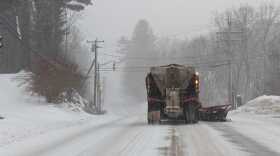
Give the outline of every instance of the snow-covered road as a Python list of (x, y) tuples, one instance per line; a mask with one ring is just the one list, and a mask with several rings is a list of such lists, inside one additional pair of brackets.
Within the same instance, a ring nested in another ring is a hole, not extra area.
[(139, 116), (130, 116), (112, 119), (97, 124), (93, 121), (89, 121), (88, 123), (57, 130), (35, 137), (0, 148), (0, 155), (11, 156), (58, 156), (62, 155), (73, 156), (92, 156), (96, 155), (101, 156), (182, 156), (200, 156), (209, 155), (222, 156), (226, 155), (228, 156), (259, 155), (260, 153), (251, 152), (255, 149), (262, 151), (268, 155), (277, 155), (277, 153), (272, 151), (239, 133), (226, 123), (213, 123), (201, 122), (197, 124), (189, 125), (185, 125), (180, 123), (176, 124), (169, 123), (161, 125), (147, 125), (145, 115)]
[[(280, 97), (275, 97), (265, 96), (258, 98), (239, 110), (231, 112), (228, 117), (232, 119), (232, 122), (217, 123), (213, 122), (199, 122), (198, 124), (186, 125), (183, 123), (166, 123), (162, 125), (148, 125), (146, 119), (146, 103), (136, 103), (127, 96), (119, 96), (117, 93), (114, 98), (108, 97), (105, 108), (109, 112), (105, 115), (97, 116), (86, 114), (82, 112), (74, 112), (65, 107), (46, 103), (39, 97), (33, 97), (27, 94), (23, 88), (18, 88), (18, 83), (12, 79), (16, 75), (1, 75), (0, 78), (0, 114), (4, 119), (0, 120), (0, 156), (203, 156), (207, 155), (212, 156), (262, 156), (267, 155), (272, 156), (276, 156), (280, 155), (279, 145), (280, 143), (280, 111), (279, 107)], [(113, 90), (119, 90), (118, 87)], [(115, 85), (110, 84), (111, 87)]]
[(0, 155), (11, 156), (56, 156), (65, 155), (70, 156), (105, 155), (120, 155), (124, 156), (139, 155), (157, 155), (158, 151), (157, 149), (161, 144), (164, 145), (164, 136), (167, 132), (167, 126), (148, 126), (139, 116), (131, 117), (121, 118), (105, 122), (105, 123), (96, 125), (93, 121), (85, 125), (81, 125), (67, 129), (58, 130), (44, 135), (33, 138), (7, 146), (0, 148)]

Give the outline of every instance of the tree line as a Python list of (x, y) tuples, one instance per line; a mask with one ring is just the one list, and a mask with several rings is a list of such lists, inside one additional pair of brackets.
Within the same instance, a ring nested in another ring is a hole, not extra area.
[[(272, 3), (264, 3), (256, 7), (254, 7), (246, 4), (220, 12), (215, 13), (212, 23), (214, 28), (209, 33), (190, 38), (180, 39), (176, 39), (168, 37), (156, 37), (146, 20), (140, 20), (136, 26), (131, 38), (122, 37), (119, 42), (119, 51), (125, 54), (124, 61), (126, 70), (133, 69), (130, 67), (141, 66), (142, 72), (137, 68), (133, 68), (134, 72), (125, 72), (123, 78), (124, 89), (128, 94), (137, 99), (144, 100), (144, 78), (149, 69), (142, 66), (145, 65), (149, 66), (158, 65), (162, 65), (170, 63), (175, 63), (196, 66), (201, 74), (201, 87), (202, 101), (208, 105), (212, 105), (229, 103), (228, 96), (234, 96), (241, 95), (245, 102), (256, 97), (264, 94), (271, 95), (280, 95), (280, 63), (280, 7)], [(229, 81), (229, 64), (231, 65), (232, 81), (232, 88), (231, 93), (228, 91)]]
[[(10, 35), (17, 39), (11, 40), (5, 40), (10, 47), (16, 44), (20, 45), (18, 49), (16, 49), (17, 53), (13, 52), (16, 50), (7, 49), (6, 52), (7, 57), (4, 57), (7, 61), (12, 58), (16, 60), (12, 65), (19, 65), (18, 70), (22, 70), (31, 71), (31, 74), (24, 78), (24, 81), (30, 83), (29, 90), (34, 93), (45, 96), (48, 102), (58, 102), (62, 92), (70, 92), (74, 90), (79, 91), (84, 78), (82, 73), (79, 70), (79, 66), (70, 52), (74, 50), (81, 50), (80, 35), (78, 29), (71, 23), (77, 13), (85, 9), (85, 7), (92, 4), (91, 0), (0, 0), (1, 24), (3, 29), (7, 29)], [(71, 31), (69, 27), (73, 27)]]

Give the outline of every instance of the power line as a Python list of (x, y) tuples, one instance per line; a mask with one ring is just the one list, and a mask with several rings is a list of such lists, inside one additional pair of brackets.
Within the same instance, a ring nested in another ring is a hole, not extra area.
[[(201, 59), (198, 61), (202, 61), (203, 59), (207, 60), (208, 61), (196, 63), (182, 64), (188, 66), (193, 66), (197, 68), (216, 68), (224, 66), (228, 66), (230, 60), (230, 64), (238, 64), (238, 61), (242, 61), (241, 60), (237, 58), (229, 60), (230, 59), (225, 59), (213, 60), (209, 61), (208, 62), (209, 58), (216, 56), (214, 55), (213, 55), (206, 57), (196, 57), (197, 59)], [(116, 70), (134, 70), (145, 69), (149, 69), (152, 65), (150, 66), (138, 66), (120, 67), (116, 67)], [(248, 58), (249, 61), (251, 61), (255, 60), (259, 58), (265, 57), (264, 53), (259, 55), (256, 55)], [(101, 67), (100, 70), (113, 71), (112, 68), (108, 67)], [(115, 63), (119, 63), (123, 61), (126, 61), (126, 59), (124, 59)], [(110, 61), (105, 64), (108, 64), (112, 63), (115, 61)]]
[[(197, 68), (216, 68), (224, 66), (226, 66), (229, 64), (226, 62), (219, 62), (221, 63), (209, 64), (205, 63), (197, 64), (184, 64), (182, 65), (189, 66), (193, 66)], [(151, 68), (151, 66), (132, 66), (130, 67), (116, 67), (116, 71), (123, 70), (138, 71), (146, 71), (146, 70)], [(115, 71), (111, 69), (113, 68), (100, 68), (100, 71)]]
[(121, 58), (126, 56), (116, 55), (110, 54), (102, 52), (100, 55), (108, 56), (112, 57)]
[[(195, 68), (206, 69), (214, 69), (222, 67), (231, 65), (238, 64), (236, 61), (240, 60), (238, 59), (234, 59), (230, 60), (228, 59), (224, 59), (222, 60), (214, 60), (206, 62), (195, 63), (191, 64), (183, 64), (181, 65), (190, 66), (194, 66)], [(112, 69), (114, 68), (104, 67), (99, 69), (99, 71), (104, 72), (142, 72), (147, 72), (147, 70), (149, 70), (151, 66), (132, 66), (128, 67), (115, 67), (115, 70)], [(259, 55), (256, 55), (247, 59), (251, 60), (249, 61), (256, 60), (259, 58), (265, 57), (264, 53)]]
[[(228, 61), (230, 60), (232, 63), (231, 64), (237, 64), (237, 61), (241, 60), (239, 59), (235, 58), (237, 59), (228, 59), (214, 60), (209, 61), (205, 62), (193, 63), (188, 64), (184, 64), (182, 65), (189, 66), (194, 66), (198, 67), (201, 66), (201, 68), (204, 64), (204, 67), (217, 67), (224, 66), (229, 64)], [(146, 66), (138, 66), (122, 67), (117, 67), (115, 68), (122, 69), (148, 69), (152, 66), (154, 65), (148, 66), (148, 65)], [(260, 55), (256, 55), (248, 58), (249, 61), (258, 60), (256, 59), (264, 57), (267, 55), (263, 54), (258, 54)], [(106, 68), (99, 68), (102, 69), (112, 69), (108, 67)], [(114, 61), (108, 61), (108, 63), (112, 62)]]
[[(219, 53), (215, 54), (208, 55), (196, 56), (176, 56), (178, 57), (170, 56), (157, 56), (153, 57), (139, 56), (135, 56), (119, 55), (112, 54), (110, 53), (102, 52), (100, 55), (108, 56), (118, 58), (128, 59), (137, 60), (137, 59), (142, 60), (147, 60), (152, 59), (152, 60), (156, 59), (159, 60), (163, 60), (180, 59), (197, 59), (213, 57), (217, 56), (221, 57), (219, 56), (224, 55), (226, 54), (217, 54)], [(153, 54), (152, 52), (151, 54)]]

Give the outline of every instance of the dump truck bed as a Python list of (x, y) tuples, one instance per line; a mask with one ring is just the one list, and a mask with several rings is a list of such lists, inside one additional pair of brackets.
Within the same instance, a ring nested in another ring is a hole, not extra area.
[[(192, 77), (195, 73), (195, 71), (194, 67), (188, 67), (176, 64), (170, 64), (172, 65), (153, 67), (151, 67), (151, 74), (153, 77), (162, 95), (165, 95), (165, 89), (168, 88), (172, 88), (172, 85), (174, 85), (173, 87), (182, 89), (186, 89), (187, 88)], [(172, 72), (172, 70), (178, 71), (176, 72)]]
[(184, 120), (188, 123), (196, 123), (198, 120), (198, 110), (201, 106), (199, 100), (199, 77), (196, 73), (194, 67), (189, 67), (181, 65), (175, 64), (171, 64), (166, 66), (151, 67), (150, 72), (147, 74), (146, 81), (148, 108), (148, 122), (153, 123), (158, 115), (154, 115), (156, 111), (160, 113), (160, 120), (170, 119), (175, 120)]

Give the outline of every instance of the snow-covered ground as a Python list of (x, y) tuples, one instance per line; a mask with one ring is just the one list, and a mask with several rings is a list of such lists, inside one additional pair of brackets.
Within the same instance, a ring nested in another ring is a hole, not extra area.
[[(58, 106), (54, 104), (47, 104), (43, 98), (32, 96), (28, 93), (26, 91), (24, 87), (19, 87), (20, 82), (17, 78), (23, 73), (13, 74), (0, 75), (0, 114), (4, 119), (0, 120), (0, 150), (6, 146), (25, 140), (28, 138), (37, 137), (44, 134), (52, 131), (56, 131), (60, 129), (66, 129), (75, 126), (88, 123), (88, 121), (93, 119), (93, 117), (83, 112), (74, 112), (68, 108), (63, 106)], [(111, 119), (114, 117), (107, 117), (107, 120)], [(100, 118), (95, 117), (97, 121)]]
[(58, 106), (54, 104), (47, 104), (42, 98), (34, 96), (30, 96), (23, 88), (18, 86), (19, 82), (13, 79), (21, 73), (17, 74), (0, 75), (0, 116), (5, 118), (0, 120), (0, 156), (57, 156), (61, 155), (74, 156), (88, 156), (95, 155), (110, 156), (114, 155), (123, 156), (181, 156), (185, 155), (198, 156), (210, 155), (221, 156), (228, 155), (233, 156), (237, 155), (241, 156), (254, 155), (280, 155), (279, 145), (280, 129), (279, 97), (273, 96), (263, 96), (251, 101), (247, 104), (235, 111), (229, 113), (229, 117), (233, 121), (224, 123), (217, 123), (201, 122), (197, 124), (189, 125), (184, 125), (183, 123), (158, 125), (148, 125), (146, 121), (146, 109), (147, 105), (144, 103), (136, 103), (128, 97), (120, 94), (121, 84), (116, 82), (120, 82), (120, 75), (107, 75), (112, 79), (108, 81), (106, 91), (107, 89), (105, 104), (104, 108), (109, 112), (106, 115), (96, 116), (89, 115), (83, 112), (74, 112), (70, 109), (64, 106)]
[(266, 96), (264, 95), (253, 100), (248, 102), (248, 103), (241, 107), (236, 111), (230, 112), (229, 117), (233, 121), (226, 124), (236, 129), (235, 130), (253, 140), (273, 151), (280, 153), (280, 147), (279, 149), (280, 141), (280, 102), (280, 96)]

